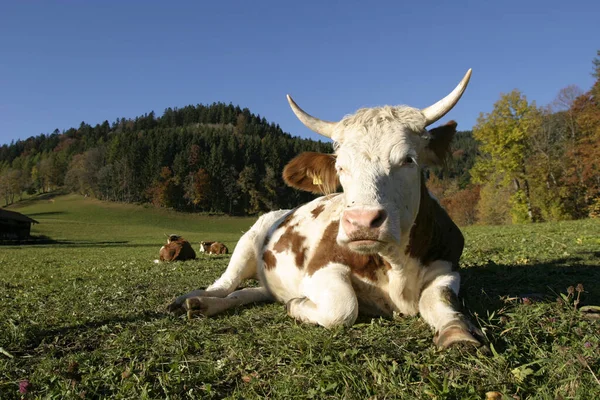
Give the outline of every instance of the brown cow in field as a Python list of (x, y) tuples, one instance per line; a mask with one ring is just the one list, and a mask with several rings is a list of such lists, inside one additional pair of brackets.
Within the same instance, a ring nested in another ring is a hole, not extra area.
[(200, 253), (211, 254), (228, 254), (228, 249), (225, 244), (215, 241), (201, 241), (200, 244)]
[[(233, 307), (256, 302), (277, 301), (286, 304), (287, 313), (296, 320), (328, 327), (353, 325), (359, 314), (388, 317), (420, 314), (434, 331), (433, 341), (441, 349), (457, 343), (479, 345), (478, 330), (463, 314), (457, 297), (460, 285), (459, 262), (465, 242), (460, 230), (426, 188), (424, 168), (429, 165), (442, 165), (450, 153), (450, 142), (455, 134), (457, 124), (453, 121), (432, 129), (425, 129), (453, 108), (466, 88), (471, 74), (470, 69), (457, 87), (448, 95), (431, 106), (421, 109), (404, 106), (390, 106), (362, 109), (338, 122), (325, 121), (307, 114), (288, 95), (288, 100), (296, 116), (308, 127), (334, 141), (335, 154), (301, 153), (285, 167), (283, 175), (288, 186), (325, 195), (294, 209), (274, 211), (260, 217), (250, 230), (240, 238), (225, 273), (205, 290), (196, 290), (175, 299), (168, 308), (175, 313), (214, 315)], [(262, 286), (237, 289), (244, 279), (258, 278)], [(341, 185), (343, 192), (335, 193)]]
[(192, 247), (190, 243), (182, 237), (174, 234), (168, 236), (167, 244), (164, 246), (162, 246), (159, 252), (159, 259), (154, 262), (165, 261), (183, 261), (196, 259), (196, 254)]

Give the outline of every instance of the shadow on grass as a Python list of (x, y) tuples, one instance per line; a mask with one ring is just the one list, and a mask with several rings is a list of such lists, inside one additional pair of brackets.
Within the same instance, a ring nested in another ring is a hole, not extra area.
[(89, 351), (93, 350), (97, 347), (94, 338), (87, 338), (91, 340), (80, 340), (87, 333), (92, 333), (105, 326), (111, 328), (118, 325), (136, 324), (140, 322), (149, 322), (164, 318), (166, 314), (148, 311), (144, 311), (136, 314), (125, 316), (114, 316), (104, 319), (91, 321), (73, 325), (46, 329), (33, 326), (28, 330), (26, 339), (21, 351), (23, 353), (27, 353), (37, 348), (41, 345), (46, 344), (50, 345), (55, 344), (58, 340), (68, 342), (75, 338), (78, 344), (76, 349), (71, 346), (55, 346), (55, 350), (63, 353), (75, 350), (83, 350)]
[(159, 248), (162, 244), (132, 244), (128, 241), (119, 240), (111, 241), (74, 240), (61, 240), (53, 239), (49, 237), (41, 235), (42, 236), (33, 236), (29, 239), (25, 240), (20, 240), (0, 241), (0, 245), (13, 246), (34, 246), (37, 248), (63, 247), (68, 248), (96, 248), (119, 247), (129, 247), (133, 248), (150, 247), (155, 247)]
[(47, 211), (49, 212), (44, 212), (30, 213), (26, 214), (30, 217), (49, 216), (53, 215), (57, 215), (66, 214), (66, 212), (62, 211)]
[(566, 294), (569, 286), (583, 285), (585, 291), (582, 295), (580, 305), (600, 303), (600, 275), (600, 264), (587, 257), (572, 256), (554, 260), (548, 262), (523, 265), (514, 265), (490, 263), (461, 269), (461, 285), (460, 294), (466, 306), (472, 313), (476, 312), (481, 315), (498, 310), (506, 304), (506, 299), (511, 298), (523, 299), (528, 298), (533, 301), (554, 302), (561, 292)]

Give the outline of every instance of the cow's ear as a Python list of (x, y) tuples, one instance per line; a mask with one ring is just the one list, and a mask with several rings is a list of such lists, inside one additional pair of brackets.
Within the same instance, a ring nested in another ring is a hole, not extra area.
[(283, 171), (283, 179), (288, 186), (317, 194), (328, 194), (336, 192), (340, 184), (335, 168), (335, 164), (336, 156), (332, 154), (326, 154), (311, 152), (304, 152), (292, 159), (285, 167)]
[(443, 165), (450, 155), (451, 153), (450, 144), (456, 132), (457, 123), (454, 121), (450, 121), (444, 125), (431, 129), (428, 133), (428, 141), (423, 159), (424, 163), (428, 165)]

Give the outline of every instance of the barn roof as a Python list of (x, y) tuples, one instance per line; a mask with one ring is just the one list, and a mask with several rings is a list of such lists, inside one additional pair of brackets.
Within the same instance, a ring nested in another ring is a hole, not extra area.
[(1, 208), (0, 209), (0, 220), (6, 220), (22, 222), (35, 223), (39, 223), (39, 222), (27, 216), (17, 212), (11, 211)]

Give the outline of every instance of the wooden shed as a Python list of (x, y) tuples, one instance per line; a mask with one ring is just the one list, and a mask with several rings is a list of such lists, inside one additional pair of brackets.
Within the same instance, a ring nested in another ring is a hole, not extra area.
[(29, 239), (31, 230), (31, 225), (39, 222), (20, 213), (0, 208), (0, 240), (24, 240)]

